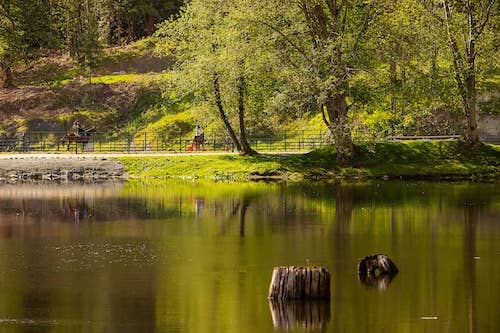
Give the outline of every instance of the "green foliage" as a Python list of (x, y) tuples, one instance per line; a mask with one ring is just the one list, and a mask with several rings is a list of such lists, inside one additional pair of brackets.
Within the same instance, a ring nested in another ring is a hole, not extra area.
[(99, 24), (102, 40), (111, 45), (118, 45), (140, 39), (144, 37), (152, 35), (155, 29), (155, 25), (177, 13), (181, 4), (180, 0), (104, 0), (97, 2), (97, 8), (100, 14), (100, 20)]
[(149, 133), (153, 133), (158, 139), (167, 143), (179, 138), (183, 138), (192, 131), (196, 122), (191, 110), (190, 110), (169, 115), (165, 115), (153, 122), (148, 122), (142, 131), (137, 133), (136, 137), (141, 137), (143, 132)]
[[(253, 8), (243, 1), (213, 3), (197, 0), (188, 3), (177, 20), (171, 20), (160, 25), (157, 35), (159, 41), (158, 51), (163, 54), (174, 54), (177, 60), (176, 72), (172, 77), (171, 88), (181, 95), (190, 95), (201, 105), (208, 106), (211, 113), (208, 117), (219, 116), (222, 109), (226, 116), (221, 116), (219, 122), (223, 123), (224, 117), (228, 118), (228, 123), (224, 122), (225, 128), (230, 132), (229, 126), (237, 127), (243, 122), (249, 133), (264, 131), (269, 127), (267, 106), (269, 98), (276, 89), (276, 80), (273, 74), (279, 69), (270, 49), (261, 43), (261, 27), (249, 20)], [(216, 90), (214, 80), (217, 79), (220, 95)], [(220, 107), (216, 106), (220, 98)], [(240, 133), (245, 130), (240, 126)]]
[(78, 13), (78, 18), (82, 20), (78, 23), (81, 25), (81, 30), (77, 36), (74, 45), (78, 63), (83, 67), (87, 69), (89, 79), (91, 82), (92, 72), (97, 66), (103, 51), (102, 46), (99, 40), (98, 17), (94, 0), (86, 0), (81, 13)]
[[(441, 2), (415, 0), (393, 1), (386, 0), (369, 2), (347, 1), (337, 2), (338, 10), (346, 20), (337, 20), (327, 1), (240, 0), (217, 2), (194, 0), (186, 3), (179, 17), (174, 17), (180, 5), (180, 1), (130, 0), (86, 0), (36, 1), (0, 0), (0, 81), (5, 79), (19, 63), (18, 72), (30, 67), (30, 74), (25, 77), (13, 70), (19, 84), (46, 84), (62, 85), (91, 69), (100, 76), (93, 78), (93, 82), (106, 84), (135, 83), (144, 87), (135, 106), (120, 118), (127, 122), (125, 132), (132, 135), (147, 130), (153, 130), (171, 139), (176, 131), (188, 135), (191, 122), (202, 121), (204, 129), (216, 132), (223, 130), (214, 92), (214, 75), (219, 79), (222, 105), (231, 124), (238, 130), (239, 84), (243, 78), (244, 121), (249, 134), (270, 134), (284, 131), (326, 131), (319, 109), (333, 95), (341, 93), (349, 105), (349, 123), (355, 137), (365, 140), (381, 139), (391, 134), (424, 135), (462, 133), (464, 116), (460, 92), (456, 85), (452, 53), (449, 49)], [(476, 76), (479, 107), (483, 113), (498, 114), (499, 107), (498, 28), (498, 1), (492, 9), (490, 19), (476, 42)], [(177, 61), (173, 73), (149, 75), (124, 74), (100, 75), (114, 72), (105, 68), (150, 54), (154, 46), (159, 53), (173, 55)], [(454, 16), (450, 27), (463, 53), (468, 31), (466, 26), (464, 2), (449, 1)], [(44, 66), (35, 61), (40, 54), (50, 57), (54, 50), (68, 52), (83, 68), (50, 62)], [(475, 17), (484, 18), (487, 1), (481, 0), (474, 9)], [(137, 40), (154, 32), (156, 23), (162, 22), (155, 36)], [(129, 42), (124, 47), (102, 50), (104, 45), (120, 45)], [(328, 23), (322, 32), (319, 17)]]
[[(160, 137), (156, 131), (165, 126), (170, 126), (169, 118), (173, 121), (180, 121), (182, 124), (183, 132), (187, 131), (183, 122), (189, 121), (180, 113), (184, 112), (186, 107), (191, 104), (184, 102), (173, 95), (169, 95), (163, 92), (161, 88), (164, 76), (162, 74), (159, 80), (151, 79), (142, 81), (143, 86), (135, 104), (130, 113), (130, 117), (125, 132), (130, 135), (134, 136), (138, 133), (145, 132), (148, 127), (152, 130)], [(190, 128), (194, 127), (195, 122), (193, 121)], [(156, 123), (158, 122), (163, 123), (163, 126)], [(177, 131), (176, 137), (178, 137), (179, 128)], [(167, 120), (163, 119), (167, 116)]]
[(0, 0), (0, 87), (13, 85), (11, 72), (13, 66), (21, 62), (33, 59), (40, 48), (50, 46), (51, 42), (49, 17), (45, 14), (49, 11), (49, 6), (47, 2), (42, 0), (27, 1), (9, 0)]

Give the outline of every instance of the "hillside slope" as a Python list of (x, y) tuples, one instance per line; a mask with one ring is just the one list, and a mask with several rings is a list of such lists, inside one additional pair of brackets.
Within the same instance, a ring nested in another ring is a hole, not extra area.
[(87, 126), (98, 126), (101, 132), (118, 132), (127, 130), (128, 123), (153, 104), (161, 102), (162, 94), (160, 82), (164, 76), (163, 72), (173, 64), (170, 58), (157, 58), (153, 56), (148, 43), (141, 41), (124, 47), (108, 49), (89, 84), (89, 78), (85, 77), (81, 69), (65, 56), (60, 54), (49, 54), (35, 62), (17, 68), (15, 73), (16, 87), (11, 89), (0, 89), (0, 135), (8, 138), (27, 131), (68, 131), (74, 120), (79, 119)]

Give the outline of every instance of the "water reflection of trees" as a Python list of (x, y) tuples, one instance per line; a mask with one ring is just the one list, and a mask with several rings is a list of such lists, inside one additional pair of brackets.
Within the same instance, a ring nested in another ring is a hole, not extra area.
[(476, 244), (476, 230), (479, 218), (479, 210), (477, 202), (467, 202), (465, 206), (464, 233), (464, 260), (465, 280), (465, 285), (467, 292), (468, 320), (468, 333), (477, 333), (476, 293), (476, 257)]
[[(127, 235), (121, 227), (94, 223), (90, 241), (129, 242), (132, 231), (140, 244), (151, 242), (165, 249), (171, 249), (166, 260), (139, 269), (122, 266), (116, 262), (99, 269), (98, 280), (86, 271), (71, 271), (68, 263), (63, 274), (50, 265), (61, 262), (61, 251), (48, 251), (45, 242), (27, 240), (27, 232), (15, 234), (22, 242), (2, 242), (3, 268), (9, 267), (3, 285), (3, 308), (13, 308), (19, 318), (33, 316), (26, 308), (50, 308), (50, 313), (41, 312), (42, 316), (63, 318), (90, 317), (108, 324), (109, 331), (128, 331), (119, 325), (120, 320), (137, 323), (136, 331), (170, 331), (181, 330), (202, 331), (208, 327), (215, 331), (237, 331), (243, 327), (257, 327), (264, 331), (269, 328), (269, 309), (262, 307), (262, 280), (267, 285), (269, 275), (261, 269), (290, 260), (294, 264), (306, 256), (325, 264), (333, 274), (331, 309), (278, 305), (271, 309), (277, 327), (301, 329), (303, 322), (310, 327), (328, 324), (331, 331), (364, 331), (383, 332), (380, 322), (392, 323), (388, 330), (405, 331), (425, 329), (414, 319), (421, 315), (449, 316), (451, 331), (479, 332), (499, 324), (493, 309), (498, 301), (486, 299), (477, 283), (487, 273), (498, 276), (498, 264), (485, 269), (474, 257), (478, 248), (477, 236), (490, 230), (494, 216), (485, 208), (498, 202), (497, 185), (477, 186), (403, 183), (375, 183), (354, 184), (291, 184), (256, 185), (214, 184), (203, 186), (165, 185), (131, 189), (125, 186), (103, 193), (97, 188), (85, 188), (85, 192), (76, 189), (44, 198), (41, 190), (38, 195), (0, 192), (0, 225), (5, 225), (7, 219), (15, 221), (20, 206), (26, 219), (48, 219), (73, 222), (72, 215), (61, 211), (75, 206), (86, 212), (80, 226), (64, 224), (63, 232), (50, 240), (81, 241), (80, 234), (72, 234), (67, 230), (86, 230), (86, 222), (140, 220)], [(403, 262), (401, 276), (390, 285), (389, 292), (382, 295), (362, 288), (356, 283), (355, 260), (383, 245), (405, 256), (405, 262), (414, 262), (421, 270), (409, 271)], [(88, 247), (89, 253), (110, 251), (101, 263), (112, 261), (112, 256), (128, 252), (108, 247)], [(12, 265), (20, 258), (12, 256), (18, 249), (12, 246), (23, 246), (22, 253), (29, 253), (18, 266)], [(145, 219), (157, 219), (163, 222), (170, 218), (174, 223), (143, 223)], [(81, 258), (80, 251), (63, 259)], [(405, 296), (387, 300), (388, 294)], [(43, 265), (53, 268), (42, 272)], [(37, 290), (23, 286), (37, 285)], [(11, 293), (8, 286), (18, 286)], [(496, 249), (492, 240), (488, 245)], [(156, 320), (156, 327), (148, 326)], [(423, 309), (430, 313), (419, 313)]]

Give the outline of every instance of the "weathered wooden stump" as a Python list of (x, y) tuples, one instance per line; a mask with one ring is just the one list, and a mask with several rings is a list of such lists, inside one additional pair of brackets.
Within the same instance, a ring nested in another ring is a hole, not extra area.
[(288, 267), (274, 267), (268, 297), (271, 300), (301, 300), (324, 299), (330, 299), (330, 274), (324, 267), (297, 267), (292, 266)]
[(383, 275), (387, 274), (390, 275), (394, 275), (398, 273), (398, 270), (396, 266), (389, 257), (383, 254), (373, 255), (367, 256), (361, 260), (358, 266), (358, 271), (359, 275)]
[(308, 330), (321, 330), (330, 322), (330, 302), (325, 300), (307, 301), (289, 300), (291, 301), (276, 301), (270, 300), (269, 304), (274, 328), (289, 330), (288, 329), (300, 328)]

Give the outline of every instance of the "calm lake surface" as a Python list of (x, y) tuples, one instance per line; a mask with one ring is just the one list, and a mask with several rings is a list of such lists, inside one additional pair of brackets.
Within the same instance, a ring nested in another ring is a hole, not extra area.
[[(336, 332), (500, 332), (500, 184), (401, 182), (376, 182), (337, 184), (215, 183), (183, 181), (164, 181), (152, 183), (129, 182), (99, 185), (71, 184), (0, 184), (0, 332), (298, 332), (313, 331)], [(330, 303), (268, 304), (267, 295), (273, 266), (306, 264), (325, 266), (332, 274)], [(401, 272), (391, 281), (379, 280), (370, 285), (359, 282), (356, 265), (363, 256), (383, 252), (393, 259)]]

